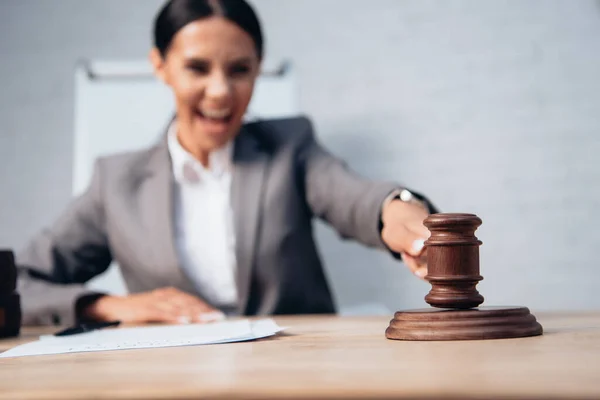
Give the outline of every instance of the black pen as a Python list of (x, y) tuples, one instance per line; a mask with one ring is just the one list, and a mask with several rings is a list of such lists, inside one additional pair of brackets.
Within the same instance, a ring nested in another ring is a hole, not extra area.
[(118, 326), (120, 323), (120, 321), (111, 321), (107, 322), (101, 322), (83, 323), (74, 327), (68, 328), (59, 332), (54, 334), (54, 336), (66, 336), (78, 334), (115, 326)]

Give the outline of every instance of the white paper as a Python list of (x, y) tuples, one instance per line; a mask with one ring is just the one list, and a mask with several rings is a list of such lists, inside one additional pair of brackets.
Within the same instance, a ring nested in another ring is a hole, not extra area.
[(85, 352), (149, 348), (227, 343), (253, 340), (274, 335), (282, 330), (272, 319), (253, 321), (245, 320), (204, 324), (175, 325), (98, 330), (76, 335), (60, 337), (50, 336), (42, 336), (40, 340), (15, 347), (1, 354), (0, 358)]

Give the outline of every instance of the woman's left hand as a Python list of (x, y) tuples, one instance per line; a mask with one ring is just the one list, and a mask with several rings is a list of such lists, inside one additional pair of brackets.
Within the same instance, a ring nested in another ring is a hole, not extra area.
[(429, 214), (425, 208), (419, 205), (398, 200), (393, 200), (384, 206), (382, 213), (382, 219), (383, 225), (382, 234), (382, 238), (384, 242), (391, 250), (401, 254), (404, 262), (414, 274), (423, 279), (427, 274), (427, 268), (426, 253), (424, 250), (424, 241), (428, 238), (430, 233), (423, 223)]

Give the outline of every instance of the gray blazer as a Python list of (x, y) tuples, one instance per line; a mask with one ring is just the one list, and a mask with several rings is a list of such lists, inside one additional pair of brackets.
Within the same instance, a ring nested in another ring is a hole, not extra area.
[[(236, 232), (237, 284), (239, 296), (238, 313), (247, 315), (266, 314), (323, 313), (336, 312), (313, 236), (312, 217), (316, 216), (328, 222), (345, 238), (352, 238), (368, 246), (383, 248), (378, 225), (382, 203), (387, 195), (399, 186), (392, 183), (379, 183), (364, 179), (349, 171), (343, 162), (326, 151), (315, 139), (310, 121), (304, 117), (256, 122), (244, 125), (235, 142), (233, 159), (232, 202)], [(97, 161), (90, 186), (84, 194), (76, 198), (54, 225), (37, 236), (16, 258), (20, 269), (19, 290), (21, 294), (25, 324), (72, 324), (75, 318), (77, 301), (90, 293), (82, 284), (106, 270), (113, 259), (117, 260), (130, 293), (141, 292), (167, 286), (172, 286), (201, 297), (179, 266), (173, 239), (172, 193), (173, 177), (165, 135), (159, 143), (149, 149), (101, 158)]]

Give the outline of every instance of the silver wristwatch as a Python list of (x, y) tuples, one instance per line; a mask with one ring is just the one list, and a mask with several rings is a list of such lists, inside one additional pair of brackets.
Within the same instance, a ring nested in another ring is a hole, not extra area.
[(404, 189), (396, 189), (389, 194), (384, 201), (384, 206), (390, 202), (394, 200), (400, 200), (404, 202), (414, 204), (420, 206), (426, 210), (430, 210), (426, 203), (421, 200), (415, 196), (412, 192), (407, 189), (403, 188)]

